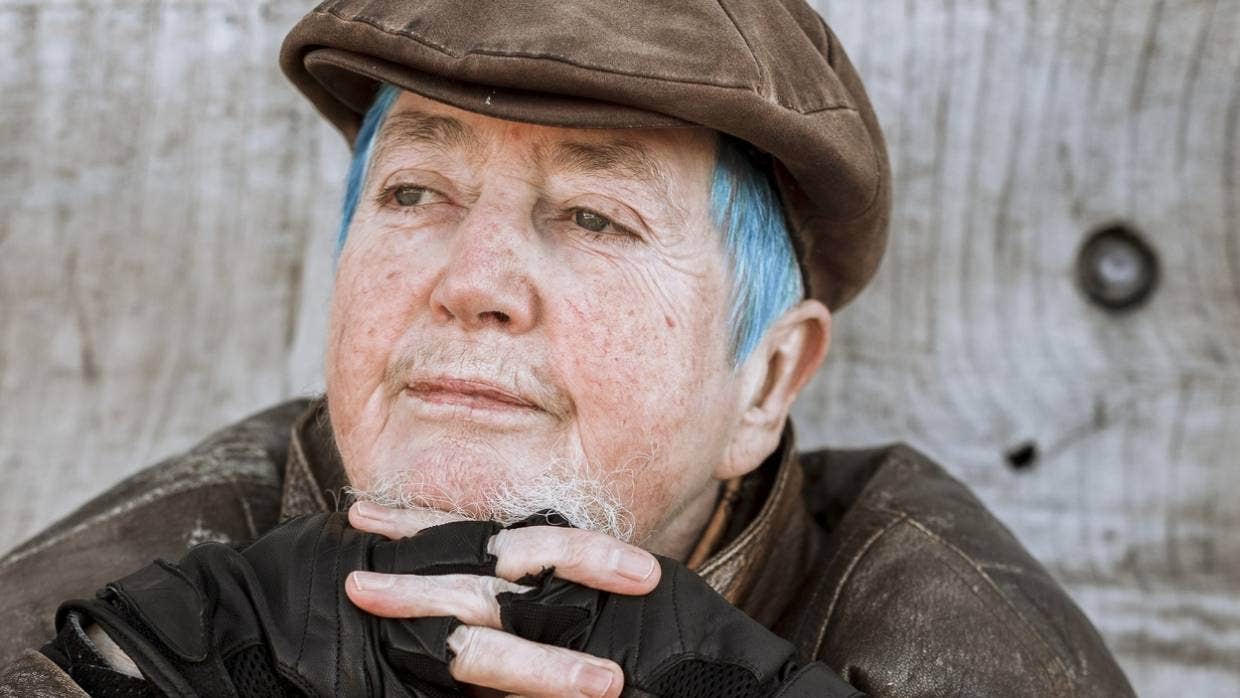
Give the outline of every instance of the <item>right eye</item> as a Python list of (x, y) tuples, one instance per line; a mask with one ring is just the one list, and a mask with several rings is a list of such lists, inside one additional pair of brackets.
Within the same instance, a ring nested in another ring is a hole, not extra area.
[(591, 232), (600, 233), (614, 224), (611, 220), (599, 214), (589, 210), (579, 208), (574, 211), (574, 220), (575, 224)]

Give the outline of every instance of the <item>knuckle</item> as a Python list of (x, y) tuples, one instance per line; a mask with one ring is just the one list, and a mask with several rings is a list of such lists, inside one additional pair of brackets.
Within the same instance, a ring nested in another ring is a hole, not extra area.
[(536, 575), (549, 567), (557, 568), (557, 576), (566, 576), (580, 582), (590, 582), (610, 578), (612, 562), (617, 550), (629, 546), (611, 537), (597, 532), (543, 526), (499, 531), (488, 544), (488, 550), (498, 558), (497, 570), (501, 576), (511, 580), (519, 579), (525, 575)]
[(479, 584), (479, 591), (480, 595), (489, 599), (493, 599), (501, 593), (515, 590), (519, 587), (512, 583), (497, 577), (481, 577)]
[(410, 536), (415, 535), (426, 527), (426, 523), (417, 510), (407, 509), (394, 510), (392, 515), (393, 528), (397, 530), (404, 536)]
[(562, 566), (580, 569), (586, 568), (592, 565), (593, 560), (600, 548), (600, 542), (588, 532), (574, 530), (573, 535), (565, 536), (564, 541), (561, 546), (562, 561), (558, 564)]
[(576, 680), (577, 664), (571, 656), (564, 652), (556, 652), (558, 648), (538, 647), (539, 660), (528, 663), (528, 679), (531, 685), (542, 687), (554, 694), (571, 694)]
[(478, 595), (480, 612), (489, 624), (499, 624), (501, 616), (501, 611), (498, 599), (500, 593), (513, 590), (515, 586), (505, 580), (492, 577), (482, 578)]
[(495, 614), (491, 613), (491, 606), (485, 598), (485, 579), (469, 575), (445, 575), (429, 579), (423, 595), (427, 600), (425, 604), (428, 614), (456, 616), (461, 622), (473, 625), (490, 625)]
[(618, 696), (623, 688), (624, 680), (623, 673), (619, 666), (609, 661), (559, 648), (546, 648), (545, 661), (537, 662), (537, 685), (544, 687), (548, 695), (571, 695)]
[(509, 550), (511, 542), (512, 532), (506, 529), (502, 529), (491, 536), (487, 543), (486, 549), (488, 553), (498, 558), (502, 558)]
[(402, 508), (400, 509), (387, 509), (384, 515), (382, 525), (386, 531), (398, 537), (408, 537), (413, 536), (428, 528), (453, 521), (459, 518), (433, 510), (418, 508)]
[(458, 679), (467, 678), (471, 673), (479, 658), (487, 655), (484, 645), (486, 641), (479, 628), (467, 625), (459, 625), (449, 634), (448, 645), (454, 655), (450, 665), (450, 670)]
[(611, 683), (607, 690), (602, 695), (608, 698), (614, 698), (620, 696), (624, 686), (625, 680), (622, 668), (615, 663), (609, 660), (596, 660), (591, 663), (595, 666), (603, 669), (612, 675)]
[(425, 585), (418, 579), (402, 575), (393, 579), (390, 587), (378, 592), (381, 604), (391, 615), (408, 616), (415, 616), (420, 614), (423, 606), (422, 601), (425, 596)]
[[(576, 695), (600, 695), (614, 698), (620, 695), (624, 685), (623, 670), (614, 662), (562, 648), (538, 644), (509, 635), (498, 630), (463, 625), (457, 627), (447, 638), (454, 655), (449, 667), (453, 676), (459, 681), (532, 697)], [(611, 676), (610, 680), (599, 678), (598, 673)]]

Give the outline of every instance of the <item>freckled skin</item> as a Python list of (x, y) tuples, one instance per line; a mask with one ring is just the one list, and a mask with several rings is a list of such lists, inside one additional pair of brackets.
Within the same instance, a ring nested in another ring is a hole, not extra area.
[[(472, 129), (484, 146), (476, 153), (406, 146), (373, 165), (339, 262), (332, 305), (327, 360), (328, 406), (349, 480), (363, 487), (380, 475), (400, 470), (415, 475), (414, 487), (429, 500), (471, 505), (501, 482), (517, 483), (564, 459), (612, 481), (635, 515), (636, 540), (656, 551), (683, 556), (709, 513), (718, 487), (711, 474), (727, 452), (729, 436), (742, 414), (741, 386), (728, 352), (726, 263), (718, 233), (710, 222), (709, 187), (715, 145), (712, 133), (692, 129), (601, 131), (559, 129), (508, 122), (457, 110), (405, 92), (393, 108), (454, 116)], [(480, 371), (496, 382), (553, 397), (562, 414), (541, 413), (514, 427), (466, 418), (457, 421), (425, 419), (409, 396), (384, 378), (402, 357), (421, 352), (442, 372)], [(661, 165), (670, 183), (665, 197), (622, 176), (572, 176), (537, 154), (562, 141), (592, 142), (619, 136), (642, 144)], [(613, 231), (598, 238), (564, 212), (576, 204), (637, 230), (640, 240)], [(435, 190), (423, 203), (405, 208), (379, 194), (394, 182)]]

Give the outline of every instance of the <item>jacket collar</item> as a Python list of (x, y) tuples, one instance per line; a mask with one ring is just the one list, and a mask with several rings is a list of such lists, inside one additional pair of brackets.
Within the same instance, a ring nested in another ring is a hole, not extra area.
[[(769, 627), (787, 605), (821, 545), (816, 527), (811, 524), (801, 494), (803, 474), (795, 452), (794, 432), (789, 424), (777, 449), (759, 468), (726, 489), (707, 528), (716, 530), (705, 536), (694, 556), (701, 561), (696, 570), (708, 584), (740, 609)], [(319, 399), (293, 425), (281, 500), (281, 520), (303, 514), (343, 509), (342, 489), (346, 482), (341, 458), (333, 440), (325, 402)]]
[[(812, 524), (802, 496), (803, 473), (795, 449), (795, 434), (789, 423), (776, 450), (759, 468), (742, 479), (723, 545), (715, 550), (696, 571), (712, 587), (736, 606), (765, 625), (771, 626), (791, 601), (821, 546), (819, 529)], [(725, 497), (719, 506), (727, 506)]]

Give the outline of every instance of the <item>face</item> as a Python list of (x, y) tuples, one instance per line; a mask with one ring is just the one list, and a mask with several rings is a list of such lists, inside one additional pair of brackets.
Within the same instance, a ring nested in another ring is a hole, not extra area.
[(407, 501), (482, 516), (496, 496), (519, 498), (527, 485), (578, 481), (625, 509), (636, 540), (670, 553), (672, 533), (708, 513), (717, 488), (713, 476), (739, 416), (739, 379), (731, 366), (726, 319), (730, 286), (721, 238), (711, 221), (709, 193), (715, 146), (714, 134), (703, 130), (576, 130), (522, 124), (476, 115), (404, 92), (394, 106), (375, 142), (368, 178), (337, 267), (327, 358), (328, 406), (335, 436), (351, 483), (362, 489), (396, 481)]

